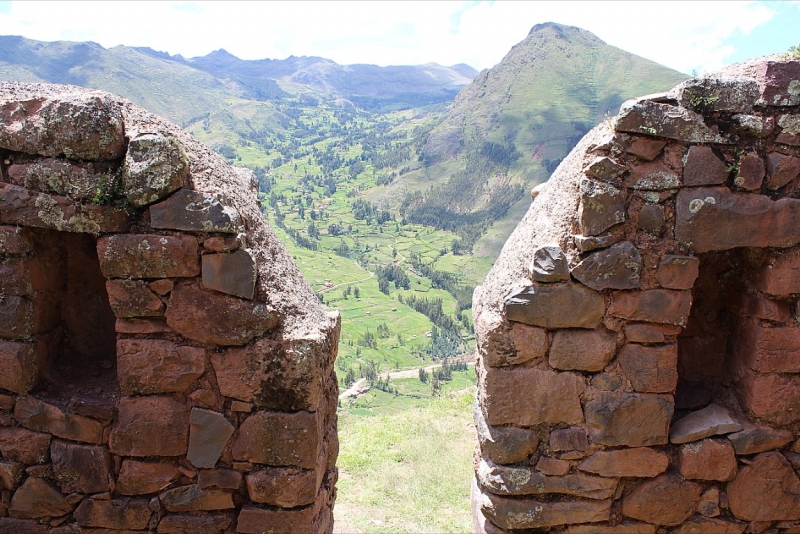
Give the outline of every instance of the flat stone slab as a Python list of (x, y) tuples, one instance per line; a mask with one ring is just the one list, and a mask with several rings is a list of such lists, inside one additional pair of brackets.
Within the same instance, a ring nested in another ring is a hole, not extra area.
[(711, 404), (705, 408), (692, 413), (674, 423), (670, 431), (670, 442), (676, 444), (692, 442), (711, 436), (728, 434), (742, 430), (742, 425), (732, 419), (727, 409), (717, 404)]
[(237, 233), (239, 229), (240, 219), (238, 212), (233, 208), (227, 205), (222, 197), (218, 194), (195, 191), (183, 188), (161, 202), (150, 206), (151, 224), (152, 228), (219, 233)]
[(605, 311), (605, 302), (602, 296), (598, 293), (578, 284), (568, 283), (554, 283), (537, 285), (508, 299), (505, 304), (506, 312), (508, 320), (548, 328), (593, 328), (597, 326)]
[(234, 427), (222, 414), (209, 410), (198, 408), (193, 408), (190, 417), (190, 428), (187, 458), (195, 467), (204, 468), (214, 468), (223, 450), (234, 431)]

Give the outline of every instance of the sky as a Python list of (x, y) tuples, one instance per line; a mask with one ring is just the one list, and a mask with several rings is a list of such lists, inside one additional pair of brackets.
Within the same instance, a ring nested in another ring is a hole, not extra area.
[(479, 70), (493, 66), (538, 23), (556, 22), (589, 30), (605, 42), (687, 74), (709, 72), (731, 63), (764, 54), (786, 52), (790, 46), (800, 44), (800, 1), (690, 1), (589, 2), (463, 1), (279, 2), (185, 2), (97, 2), (0, 1), (0, 35), (19, 35), (41, 41), (94, 41), (107, 48), (118, 45), (143, 46), (186, 57), (201, 56), (222, 48), (243, 59), (283, 59), (291, 55), (322, 56), (341, 64), (366, 63), (381, 65), (420, 64), (434, 62), (444, 65), (467, 64)]

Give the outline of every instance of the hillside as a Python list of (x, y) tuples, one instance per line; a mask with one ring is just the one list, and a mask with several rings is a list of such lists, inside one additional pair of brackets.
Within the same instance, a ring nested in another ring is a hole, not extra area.
[(480, 239), (491, 222), (496, 224), (488, 236), (479, 242), (476, 252), (494, 257), (527, 206), (527, 192), (533, 186), (546, 180), (560, 161), (585, 133), (609, 113), (615, 114), (623, 101), (638, 95), (667, 90), (688, 76), (608, 45), (588, 31), (552, 23), (535, 25), (526, 39), (514, 46), (498, 65), (479, 74), (472, 83), (460, 92), (448, 114), (430, 133), (423, 145), (421, 160), (416, 169), (396, 182), (387, 196), (397, 197), (399, 192), (408, 193), (403, 205), (410, 220), (456, 231), (470, 242)]

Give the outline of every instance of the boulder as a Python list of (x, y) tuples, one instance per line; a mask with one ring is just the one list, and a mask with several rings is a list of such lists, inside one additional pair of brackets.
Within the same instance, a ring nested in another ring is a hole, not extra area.
[(135, 136), (129, 141), (126, 155), (122, 168), (122, 182), (123, 192), (132, 206), (141, 207), (160, 200), (183, 186), (189, 172), (188, 160), (181, 142), (171, 136), (158, 133), (144, 133)]
[(582, 234), (586, 236), (597, 236), (609, 228), (625, 220), (624, 192), (613, 185), (588, 179), (582, 179), (580, 185), (581, 198), (579, 209), (579, 221)]
[(731, 511), (737, 518), (748, 521), (800, 520), (800, 480), (787, 460), (779, 452), (766, 452), (755, 457), (752, 464), (742, 467), (734, 480), (728, 484), (726, 489)]
[(642, 267), (641, 255), (634, 245), (627, 241), (613, 245), (607, 249), (592, 253), (587, 256), (571, 270), (572, 276), (585, 285), (596, 291), (600, 291), (604, 289), (632, 289), (640, 287), (640, 275)]

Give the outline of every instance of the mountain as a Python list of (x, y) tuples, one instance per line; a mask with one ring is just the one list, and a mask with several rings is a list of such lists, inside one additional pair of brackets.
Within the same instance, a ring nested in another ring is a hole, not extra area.
[[(546, 180), (560, 161), (587, 131), (610, 113), (615, 115), (621, 103), (635, 96), (667, 90), (688, 76), (609, 45), (586, 30), (553, 23), (535, 25), (525, 40), (514, 46), (498, 65), (482, 72), (459, 93), (449, 112), (431, 132), (421, 146), (420, 162), (415, 170), (406, 174), (391, 187), (386, 197), (397, 198), (399, 190), (407, 193), (402, 206), (409, 219), (458, 232), (470, 243), (477, 241), (479, 253), (496, 254), (528, 205), (527, 194), (531, 187)], [(493, 225), (487, 236), (480, 238)]]

